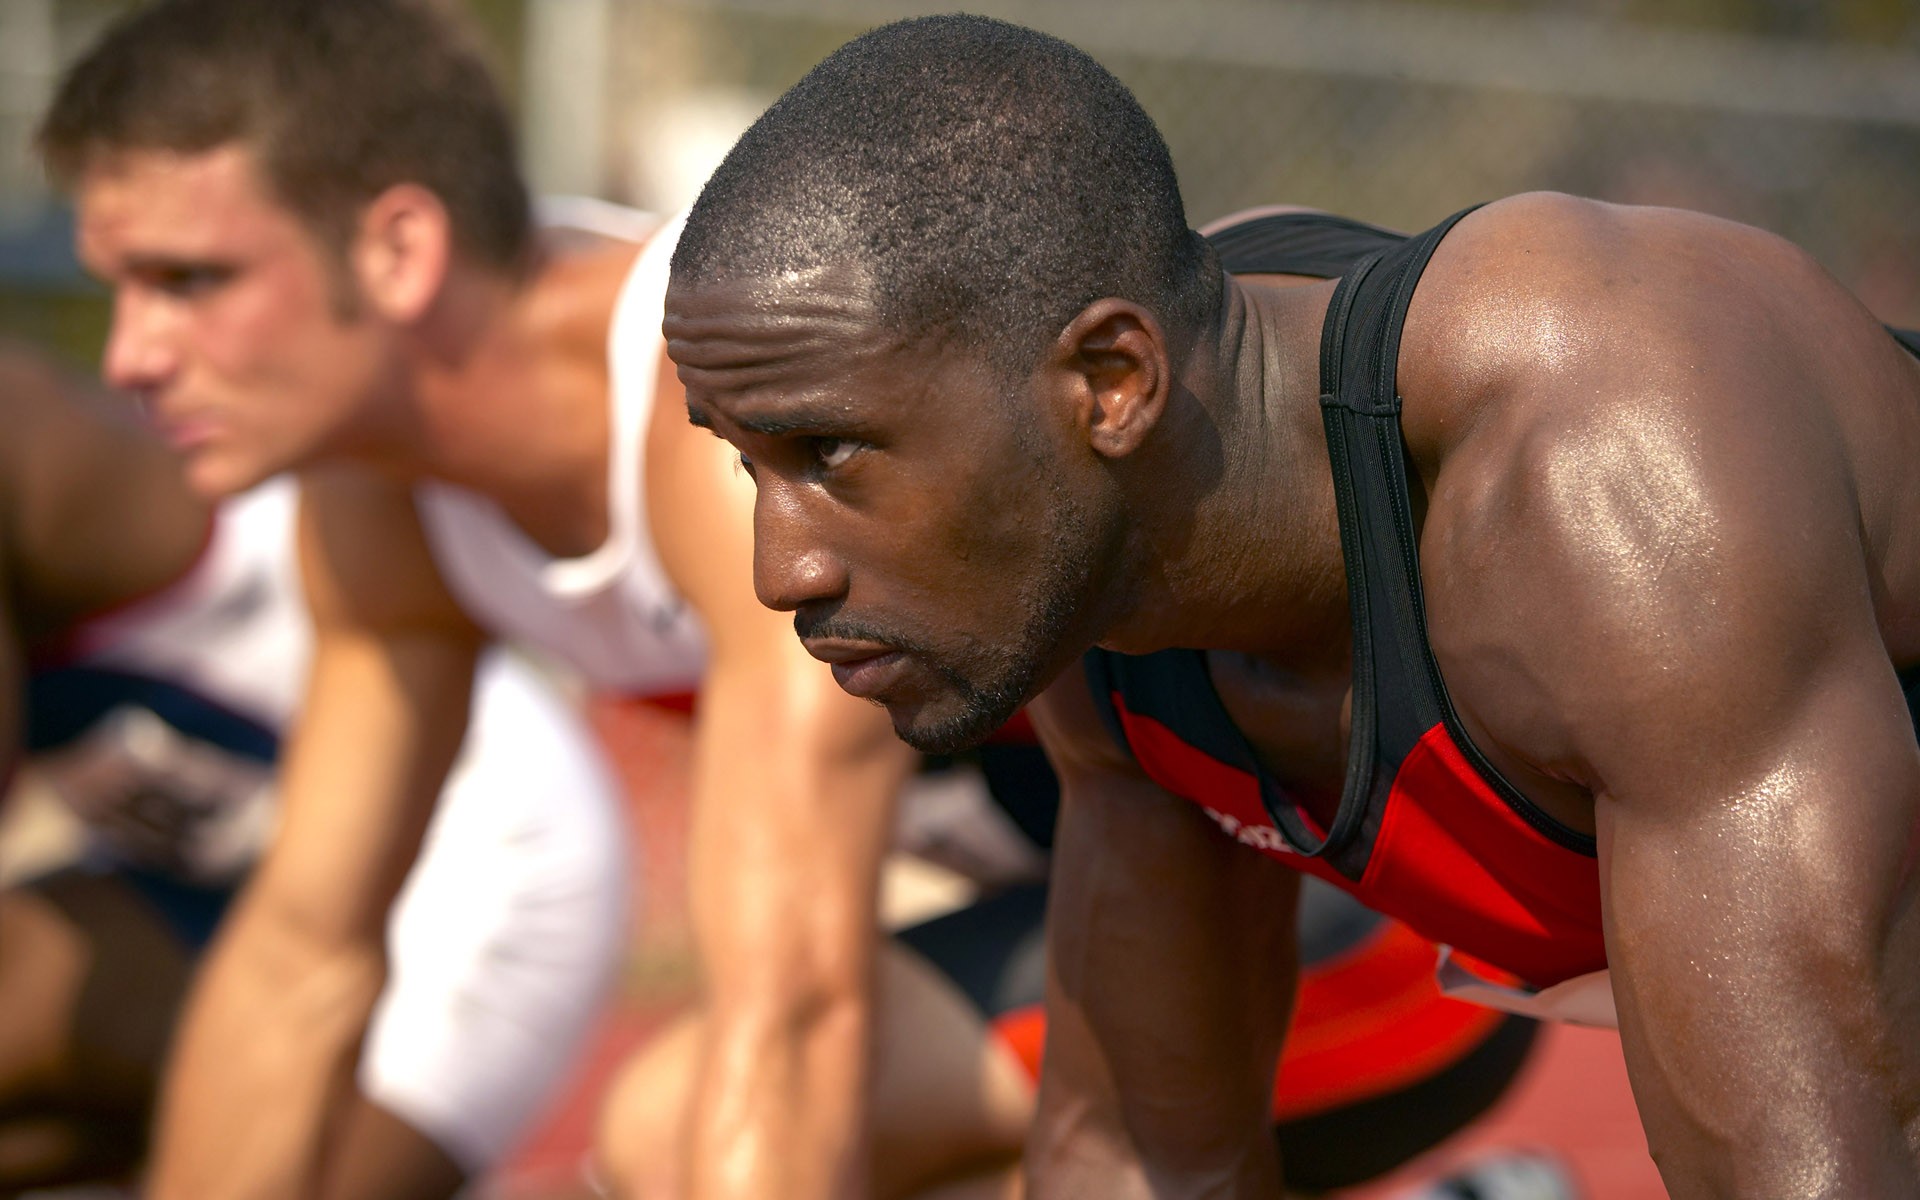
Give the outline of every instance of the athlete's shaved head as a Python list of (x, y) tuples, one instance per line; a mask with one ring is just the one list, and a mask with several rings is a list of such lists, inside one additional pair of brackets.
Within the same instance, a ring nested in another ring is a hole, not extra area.
[(298, 214), (331, 246), (344, 247), (361, 207), (392, 184), (425, 185), (447, 208), (456, 245), (480, 262), (508, 269), (521, 263), (531, 238), (530, 204), (518, 172), (511, 122), (476, 40), (451, 6), (432, 0), (161, 0), (131, 12), (66, 73), (39, 132), (39, 145), (55, 177), (72, 185), (104, 155), (151, 150), (195, 154), (238, 142), (253, 152), (278, 199)]
[(1006, 23), (973, 16), (940, 16), (887, 25), (848, 43), (813, 69), (749, 129), (710, 180), (690, 216), (673, 263), (676, 288), (826, 266), (854, 266), (869, 275), (883, 322), (909, 334), (938, 333), (966, 345), (1037, 350), (1090, 301), (1107, 296), (1130, 299), (1158, 313), (1173, 334), (1210, 320), (1219, 295), (1220, 275), (1206, 244), (1189, 230), (1168, 150), (1157, 129), (1125, 86), (1083, 52), (1053, 37)]

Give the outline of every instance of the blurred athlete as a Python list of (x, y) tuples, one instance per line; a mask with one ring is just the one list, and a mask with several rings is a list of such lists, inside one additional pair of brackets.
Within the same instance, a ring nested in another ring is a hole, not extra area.
[[(538, 644), (605, 688), (638, 694), (699, 690), (690, 880), (707, 987), (702, 1017), (636, 1073), (608, 1120), (603, 1159), (625, 1185), (701, 1197), (903, 1196), (970, 1181), (996, 1187), (1021, 1143), (1032, 1100), (1027, 1066), (964, 998), (962, 971), (893, 947), (875, 954), (874, 883), (901, 783), (916, 761), (876, 710), (847, 698), (751, 591), (752, 485), (723, 446), (690, 427), (657, 331), (676, 229), (596, 206), (559, 215), (563, 229), (538, 231), (517, 177), (504, 113), (464, 33), (427, 6), (400, 0), (196, 1), (155, 4), (124, 21), (66, 77), (41, 144), (79, 199), (82, 256), (117, 292), (107, 377), (144, 398), (204, 493), (227, 494), (292, 465), (310, 464), (301, 532), (308, 590), (318, 621), (313, 682), (284, 783), (290, 815), (328, 796), (334, 826), (265, 865), (249, 891), (255, 917), (223, 942), (195, 994), (168, 1086), (154, 1194), (203, 1197), (296, 1191), (315, 1153), (257, 1096), (325, 1092), (350, 1046), (288, 1026), (275, 997), (315, 979), (362, 979), (370, 948), (356, 925), (316, 939), (275, 919), (298, 904), (381, 913), (412, 847), (403, 834), (437, 783), (460, 724), (475, 647), (490, 633)], [(1454, 1124), (1491, 1100), (1517, 1064), (1526, 1029), (1470, 1014), (1427, 1045), (1421, 1069), (1441, 1074), (1484, 1048), (1487, 1085), (1450, 1107)], [(1415, 1076), (1398, 1070), (1327, 1103), (1393, 1092)], [(240, 1061), (226, 1048), (255, 1039), (288, 1052)], [(226, 1151), (236, 1135), (266, 1149), (240, 1160)]]
[[(278, 478), (215, 506), (185, 488), (174, 452), (109, 404), (21, 351), (0, 347), (0, 494), (5, 496), (5, 630), (14, 649), (4, 692), (25, 697), (24, 733), (11, 754), (84, 823), (86, 846), (79, 862), (0, 896), (0, 1192), (128, 1174), (139, 1162), (161, 1060), (191, 965), (222, 923), (235, 890), (261, 859), (328, 831), (277, 819), (271, 768), (302, 688), (310, 642), (293, 555), (294, 485)], [(503, 1156), (570, 1061), (618, 959), (626, 893), (613, 784), (584, 728), (525, 667), (496, 656), (482, 666), (466, 751), (443, 792), (392, 916), (370, 935), (392, 967), (375, 1009), (334, 1013), (326, 990), (281, 997), (297, 1019), (355, 1044), (358, 1065), (332, 1096), (259, 1098), (326, 1132), (316, 1194), (346, 1198), (445, 1196)], [(271, 1045), (227, 1044), (232, 1057), (274, 1053)], [(335, 914), (304, 909), (290, 919), (324, 926)]]
[(1362, 262), (1336, 286), (1268, 287), (1257, 248), (1229, 257), (1189, 231), (1163, 141), (1122, 84), (1064, 42), (981, 18), (943, 18), (888, 26), (838, 51), (768, 111), (709, 182), (679, 242), (665, 328), (695, 417), (736, 444), (758, 479), (756, 584), (850, 692), (886, 703), (901, 734), (927, 750), (967, 745), (1049, 685), (1034, 713), (1066, 792), (1049, 915), (1049, 1052), (1027, 1164), (1039, 1196), (1270, 1195), (1280, 1182), (1262, 1107), (1295, 975), (1299, 873), (1310, 873), (1526, 980), (1513, 1005), (1618, 1022), (1653, 1154), (1676, 1197), (1920, 1195), (1920, 929), (1913, 895), (1920, 757), (1910, 706), (1920, 646), (1920, 364), (1808, 257), (1773, 236), (1692, 214), (1533, 195), (1496, 202)]
[[(117, 289), (106, 376), (144, 399), (204, 494), (232, 494), (288, 466), (329, 460), (305, 478), (301, 555), (317, 626), (312, 683), (281, 787), (290, 823), (317, 806), (330, 825), (263, 865), (191, 999), (167, 1084), (152, 1189), (159, 1198), (299, 1194), (318, 1151), (266, 1096), (329, 1094), (354, 1050), (351, 1038), (293, 1017), (278, 997), (326, 982), (339, 1009), (368, 1006), (379, 976), (371, 916), (385, 911), (462, 726), (474, 655), (490, 633), (523, 639), (574, 665), (598, 686), (639, 695), (699, 690), (691, 875), (693, 916), (705, 953), (708, 1010), (688, 1154), (693, 1195), (857, 1196), (867, 1187), (875, 867), (889, 839), (892, 798), (917, 759), (867, 706), (849, 700), (752, 597), (749, 482), (712, 440), (688, 431), (662, 355), (658, 326), (673, 229), (605, 211), (568, 215), (564, 234), (538, 234), (515, 165), (507, 117), (466, 31), (435, 6), (391, 0), (280, 3), (162, 3), (136, 11), (69, 74), (44, 128), (49, 157), (78, 188), (82, 257)], [(1020, 1130), (986, 1110), (993, 1094), (973, 1095), (950, 1134), (961, 1148), (1017, 1145)], [(940, 1023), (965, 1010), (948, 1003), (922, 1036), (979, 1073), (978, 1039)], [(985, 1066), (1018, 1083), (1021, 1067), (1008, 1055)], [(311, 908), (338, 914), (322, 926), (287, 919)], [(889, 993), (906, 1005), (924, 970)], [(244, 1044), (276, 1046), (276, 1054), (234, 1055)]]

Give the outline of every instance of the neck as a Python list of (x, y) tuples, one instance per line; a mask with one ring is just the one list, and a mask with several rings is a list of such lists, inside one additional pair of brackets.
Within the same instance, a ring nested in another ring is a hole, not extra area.
[(606, 348), (613, 308), (631, 248), (614, 264), (596, 256), (542, 254), (525, 280), (510, 281), (465, 267), (452, 274), (435, 309), (415, 332), (409, 357), (414, 422), (405, 451), (406, 464), (416, 473), (462, 486), (495, 500), (527, 534), (553, 554), (574, 555), (590, 552), (607, 537), (607, 462), (611, 444)]
[[(1345, 654), (1350, 621), (1337, 517), (1318, 398), (1320, 329), (1333, 284), (1283, 287), (1246, 284), (1229, 276), (1224, 316), (1213, 335), (1200, 338), (1180, 371), (1164, 422), (1171, 422), (1156, 454), (1134, 468), (1160, 484), (1131, 489), (1147, 511), (1136, 514), (1132, 574), (1145, 585), (1101, 644), (1133, 653), (1176, 646), (1244, 651), (1304, 669)], [(1166, 479), (1182, 480), (1184, 488), (1166, 488)]]

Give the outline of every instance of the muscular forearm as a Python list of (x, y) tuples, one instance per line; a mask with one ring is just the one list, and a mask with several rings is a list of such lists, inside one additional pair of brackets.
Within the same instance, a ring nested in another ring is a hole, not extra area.
[(1043, 1092), (1024, 1158), (1027, 1200), (1064, 1200), (1092, 1196), (1125, 1200), (1274, 1200), (1281, 1195), (1279, 1160), (1271, 1137), (1262, 1137), (1201, 1162), (1154, 1161), (1142, 1152), (1118, 1121), (1094, 1107), (1070, 1101), (1057, 1086)]
[[(1723, 1006), (1713, 1032), (1752, 1080), (1751, 1098), (1713, 1094), (1712, 1086), (1666, 1068), (1676, 1040), (1668, 1031), (1648, 1028), (1645, 998), (1622, 1007), (1629, 1061), (1651, 1150), (1674, 1200), (1769, 1200), (1920, 1195), (1920, 1151), (1908, 1131), (1914, 1123), (1911, 1076), (1902, 1066), (1898, 1032), (1870, 1030), (1881, 1022), (1863, 1014), (1878, 1002), (1863, 979), (1826, 978), (1805, 984), (1805, 995), (1819, 1002), (1785, 1009), (1762, 1020), (1738, 1020), (1737, 1003)], [(1848, 1026), (1832, 1017), (1849, 1011), (1864, 1017)]]
[(164, 1086), (148, 1195), (154, 1200), (298, 1200), (311, 1192), (327, 1112), (350, 1082), (355, 1053), (384, 974), (378, 945), (324, 948), (275, 929), (271, 916), (242, 904), (206, 965), (190, 996)]
[(707, 981), (708, 1007), (688, 1133), (688, 1200), (839, 1200), (869, 1195), (869, 1097), (875, 1001), (876, 898), (879, 868), (892, 824), (892, 799), (913, 759), (881, 718), (837, 693), (817, 664), (807, 659), (786, 682), (772, 685), (759, 673), (714, 672), (703, 695), (690, 876), (694, 925)]
[(687, 1200), (748, 1200), (772, 1195), (797, 1200), (861, 1200), (869, 1194), (868, 1111), (871, 1005), (864, 990), (789, 992), (780, 1002), (747, 1011), (716, 1009), (708, 1031), (690, 1125)]

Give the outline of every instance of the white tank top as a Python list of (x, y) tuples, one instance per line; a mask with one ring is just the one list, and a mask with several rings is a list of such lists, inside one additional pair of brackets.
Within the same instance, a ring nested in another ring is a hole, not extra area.
[[(705, 660), (705, 640), (694, 615), (670, 584), (652, 542), (645, 502), (645, 440), (664, 345), (660, 333), (671, 256), (682, 224), (677, 218), (655, 232), (638, 256), (618, 296), (609, 335), (609, 537), (598, 549), (578, 558), (554, 558), (525, 534), (491, 499), (472, 491), (434, 480), (416, 488), (416, 504), (435, 560), (454, 597), (482, 627), (496, 636), (530, 645), (571, 665), (598, 686), (640, 696), (692, 692)], [(603, 204), (576, 213), (570, 206), (544, 205), (548, 223), (639, 241), (643, 216)]]

